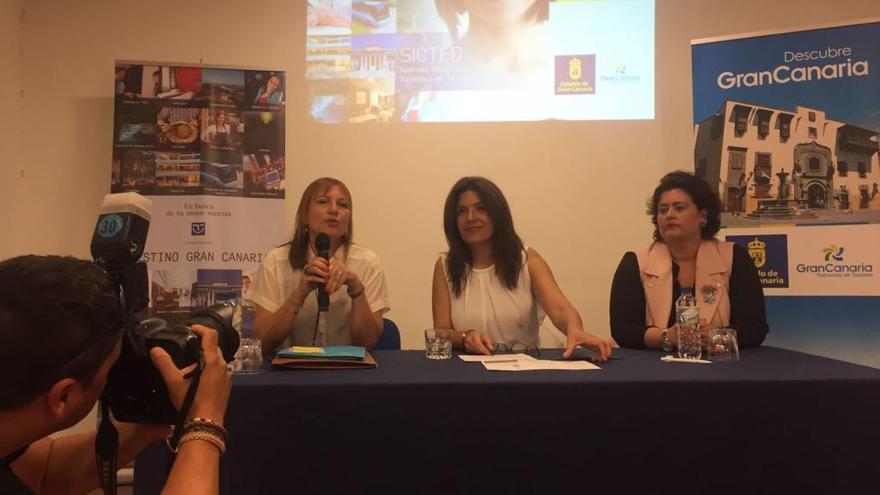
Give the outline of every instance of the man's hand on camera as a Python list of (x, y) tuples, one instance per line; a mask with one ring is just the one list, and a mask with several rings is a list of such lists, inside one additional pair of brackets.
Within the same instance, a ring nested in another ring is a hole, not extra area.
[[(187, 419), (198, 417), (207, 418), (222, 425), (231, 387), (231, 377), (217, 342), (218, 337), (216, 330), (200, 325), (192, 325), (192, 331), (200, 336), (205, 365), (197, 392)], [(150, 352), (151, 358), (166, 384), (172, 404), (179, 410), (189, 389), (190, 379), (183, 377), (194, 369), (195, 364), (182, 369), (177, 368), (165, 350), (155, 346)]]

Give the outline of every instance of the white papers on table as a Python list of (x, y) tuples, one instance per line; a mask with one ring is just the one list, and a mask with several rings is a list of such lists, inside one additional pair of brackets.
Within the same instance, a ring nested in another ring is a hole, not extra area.
[(597, 370), (601, 368), (589, 362), (581, 360), (566, 361), (536, 360), (505, 361), (498, 361), (492, 362), (484, 360), (483, 364), (486, 369), (492, 371), (526, 371), (549, 370)]
[(534, 361), (535, 358), (527, 354), (521, 353), (517, 354), (481, 355), (458, 354), (460, 359), (467, 362), (504, 362), (527, 361)]

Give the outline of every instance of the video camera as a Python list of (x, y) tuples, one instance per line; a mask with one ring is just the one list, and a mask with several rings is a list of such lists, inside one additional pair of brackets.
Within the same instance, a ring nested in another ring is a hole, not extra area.
[(200, 310), (191, 315), (180, 325), (169, 326), (167, 322), (159, 318), (139, 319), (148, 306), (148, 279), (146, 262), (140, 260), (145, 246), (149, 227), (151, 200), (133, 192), (106, 195), (91, 242), (91, 253), (95, 262), (105, 270), (118, 288), (124, 316), (124, 331), (120, 356), (109, 373), (105, 396), (114, 417), (123, 422), (175, 424), (179, 418), (179, 413), (171, 403), (165, 383), (149, 356), (150, 348), (162, 347), (171, 357), (176, 366), (180, 368), (201, 362), (200, 338), (188, 328), (195, 323), (215, 329), (218, 334), (218, 344), (226, 361), (231, 362), (239, 346), (239, 333), (231, 326), (237, 303), (233, 301)]

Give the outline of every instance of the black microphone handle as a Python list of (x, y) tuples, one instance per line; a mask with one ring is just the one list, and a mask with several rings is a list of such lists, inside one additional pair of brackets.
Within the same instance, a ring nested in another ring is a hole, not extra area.
[[(325, 287), (322, 285), (317, 288), (317, 292), (318, 308), (319, 312), (324, 312), (328, 311), (329, 307), (329, 296), (326, 291)], [(322, 258), (323, 258), (329, 262), (330, 255), (329, 254), (329, 249), (317, 249), (317, 255)]]
[(319, 286), (317, 290), (318, 308), (319, 312), (324, 312), (328, 311), (329, 307), (329, 296), (324, 286)]

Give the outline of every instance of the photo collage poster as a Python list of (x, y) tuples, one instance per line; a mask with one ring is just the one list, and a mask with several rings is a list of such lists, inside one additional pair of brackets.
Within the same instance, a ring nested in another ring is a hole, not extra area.
[(284, 72), (117, 63), (115, 70), (115, 100), (112, 192), (133, 191), (152, 196), (205, 194), (203, 195), (284, 198), (283, 180), (285, 176), (284, 131), (285, 77)]
[(246, 300), (252, 274), (268, 251), (283, 241), (285, 158), (285, 124), (286, 74), (282, 71), (233, 69), (154, 63), (115, 63), (113, 147), (111, 192), (137, 192), (152, 199), (152, 219), (144, 257), (150, 273), (150, 313), (176, 322), (198, 309), (234, 299), (244, 300), (243, 327), (252, 327), (253, 312)]

